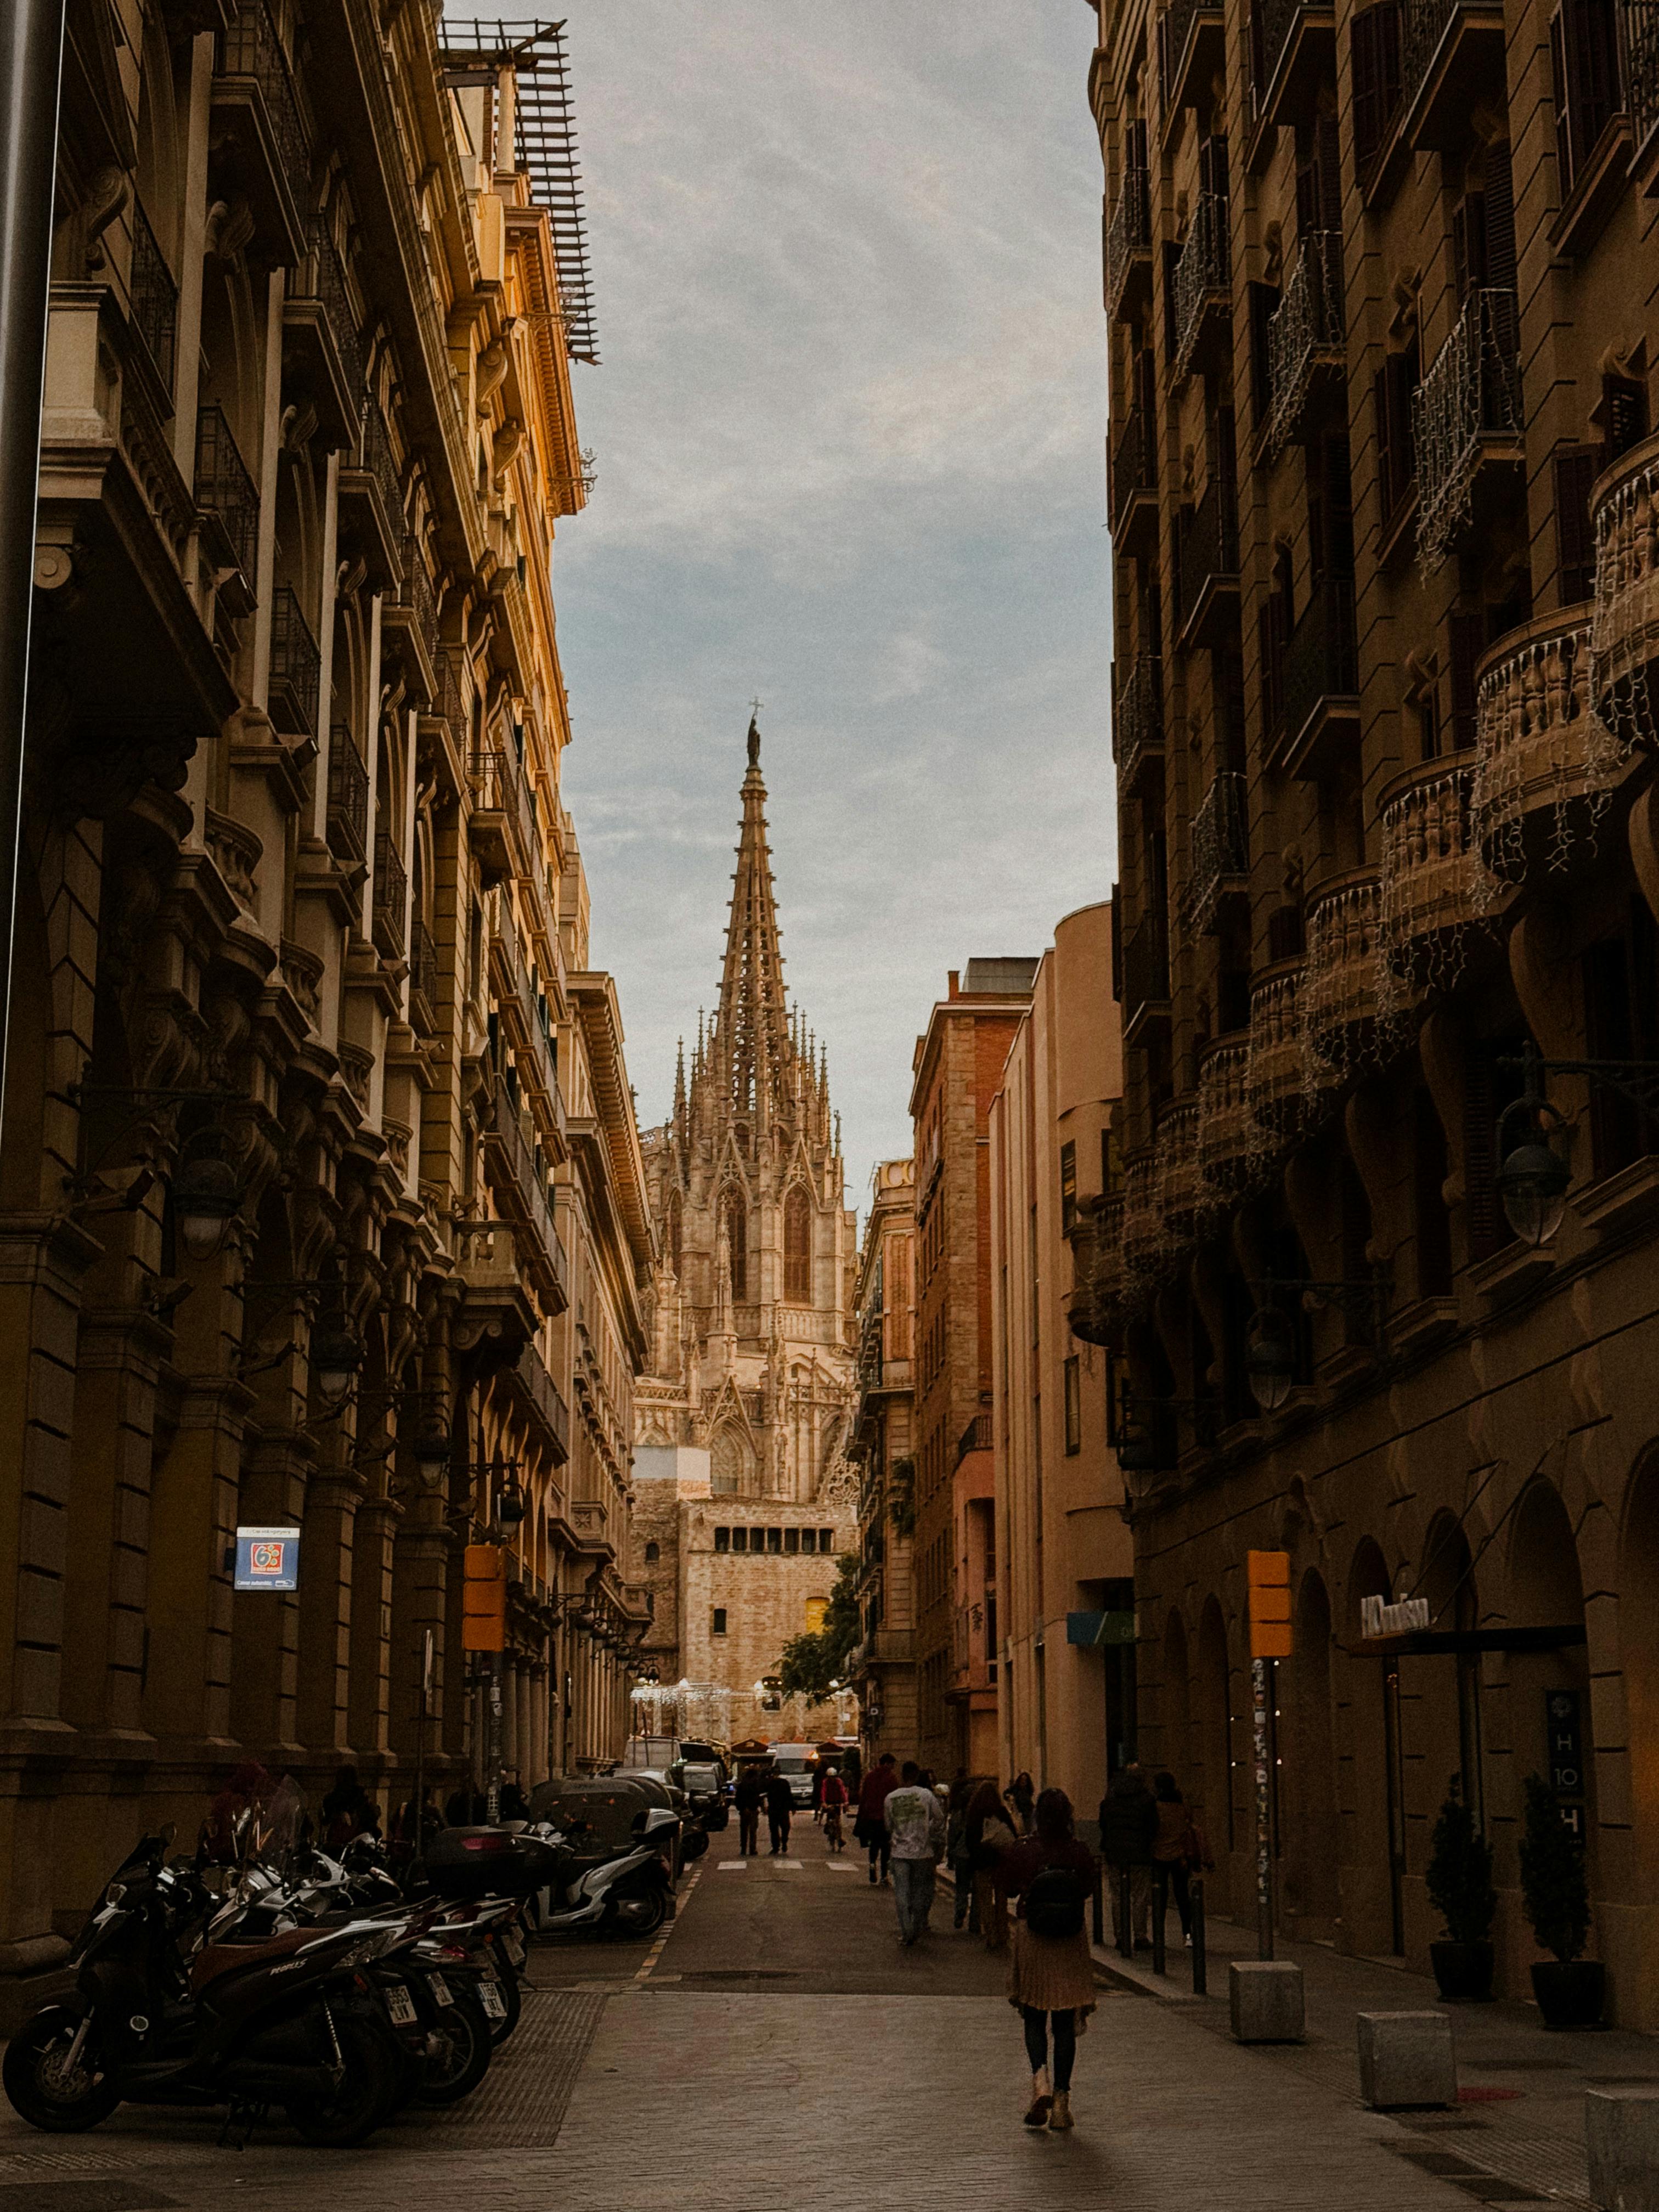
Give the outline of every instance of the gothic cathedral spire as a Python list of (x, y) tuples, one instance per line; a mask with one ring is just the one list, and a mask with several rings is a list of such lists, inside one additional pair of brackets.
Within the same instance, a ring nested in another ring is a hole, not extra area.
[(755, 1113), (763, 1124), (771, 1121), (782, 1105), (791, 1054), (771, 861), (764, 811), (766, 792), (759, 765), (760, 733), (752, 716), (747, 738), (748, 766), (742, 787), (743, 815), (720, 998), (713, 1028), (711, 1056), (734, 1111)]

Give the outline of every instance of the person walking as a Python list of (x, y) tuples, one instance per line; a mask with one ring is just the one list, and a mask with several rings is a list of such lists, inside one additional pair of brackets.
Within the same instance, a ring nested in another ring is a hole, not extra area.
[(1008, 1932), (1006, 1899), (995, 1891), (995, 1872), (1000, 1855), (1018, 1840), (1007, 1816), (1008, 1809), (994, 1780), (988, 1778), (980, 1783), (969, 1801), (964, 1820), (964, 1844), (969, 1861), (979, 1927), (988, 1950), (999, 1951), (1007, 1948)]
[(903, 1762), (899, 1787), (888, 1793), (883, 1812), (890, 1843), (891, 1872), (901, 1944), (911, 1948), (927, 1929), (935, 1887), (935, 1869), (945, 1845), (946, 1821), (945, 1806), (915, 1761)]
[(1148, 1931), (1151, 1871), (1153, 1847), (1160, 1826), (1157, 1802), (1139, 1765), (1131, 1763), (1112, 1776), (1098, 1812), (1101, 1853), (1111, 1872), (1115, 1918), (1120, 1945), (1141, 1949), (1151, 1948)]
[(843, 1813), (849, 1796), (839, 1772), (832, 1771), (823, 1777), (821, 1793), (821, 1802), (827, 1848), (831, 1854), (839, 1854), (844, 1850)]
[(966, 1843), (967, 1813), (975, 1789), (964, 1768), (959, 1767), (951, 1788), (947, 1810), (945, 1861), (950, 1869), (954, 1887), (954, 1928), (959, 1931), (966, 1923), (973, 1934), (980, 1933), (980, 1917), (974, 1888), (971, 1856)]
[(1010, 1972), (1009, 2002), (1019, 2011), (1032, 2077), (1031, 2100), (1024, 2117), (1026, 2126), (1066, 2131), (1073, 2125), (1070, 2094), (1078, 2033), (1096, 2003), (1093, 1970), (1086, 1929), (1087, 1905), (1097, 1878), (1095, 1856), (1075, 1835), (1072, 1804), (1064, 1791), (1052, 1788), (1042, 1791), (1034, 1808), (1035, 1835), (1004, 1851), (998, 1863), (995, 1885), (1001, 1896), (1018, 1899)]
[(739, 1855), (746, 1858), (757, 1854), (759, 1816), (764, 1794), (764, 1785), (759, 1771), (751, 1765), (741, 1768), (734, 1790), (734, 1801), (739, 1819)]
[(782, 1856), (787, 1851), (793, 1808), (793, 1797), (790, 1784), (783, 1775), (774, 1771), (765, 1784), (765, 1797), (770, 1837), (770, 1856)]
[(856, 1839), (867, 1849), (869, 1856), (869, 1881), (872, 1886), (878, 1883), (878, 1861), (881, 1886), (886, 1886), (890, 1879), (890, 1838), (884, 1819), (885, 1799), (899, 1785), (900, 1778), (894, 1753), (884, 1751), (874, 1768), (866, 1775), (860, 1787), (854, 1832)]
[(1019, 1835), (1030, 1837), (1033, 1829), (1036, 1791), (1030, 1772), (1024, 1771), (1010, 1783), (1004, 1795), (1014, 1814), (1014, 1824)]
[(1160, 1826), (1153, 1847), (1152, 1911), (1161, 1928), (1170, 1892), (1174, 1892), (1184, 1944), (1192, 1947), (1191, 1880), (1211, 1865), (1204, 1837), (1171, 1772), (1161, 1770), (1154, 1778), (1153, 1788)]

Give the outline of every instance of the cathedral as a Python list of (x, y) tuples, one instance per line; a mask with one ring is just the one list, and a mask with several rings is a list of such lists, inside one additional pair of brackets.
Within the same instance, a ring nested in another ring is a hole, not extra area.
[(782, 1709), (774, 1683), (786, 1641), (819, 1623), (842, 1556), (855, 1544), (856, 1481), (845, 1450), (854, 1380), (852, 1296), (856, 1254), (855, 1216), (845, 1208), (838, 1121), (830, 1104), (827, 1055), (786, 999), (757, 725), (750, 720), (740, 831), (719, 1000), (711, 1023), (700, 1019), (689, 1071), (682, 1044), (671, 1118), (641, 1138), (659, 1255), (649, 1306), (650, 1371), (635, 1384), (634, 1578), (652, 1593), (653, 1621), (641, 1657), (665, 1686), (681, 1685), (680, 1732), (738, 1738), (833, 1732), (834, 1707)]

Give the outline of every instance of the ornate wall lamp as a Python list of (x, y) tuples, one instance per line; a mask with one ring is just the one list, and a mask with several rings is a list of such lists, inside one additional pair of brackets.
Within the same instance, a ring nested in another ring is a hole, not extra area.
[(1258, 1304), (1248, 1332), (1244, 1365), (1250, 1392), (1263, 1412), (1271, 1413), (1280, 1410), (1297, 1379), (1299, 1350), (1297, 1322), (1285, 1300), (1298, 1299), (1305, 1313), (1334, 1307), (1347, 1320), (1367, 1327), (1380, 1364), (1388, 1364), (1387, 1323), (1392, 1282), (1380, 1268), (1369, 1278), (1356, 1280), (1268, 1278), (1251, 1285)]
[(1498, 1066), (1522, 1073), (1522, 1095), (1505, 1107), (1498, 1121), (1496, 1148), (1500, 1164), (1495, 1182), (1504, 1212), (1516, 1237), (1536, 1250), (1550, 1243), (1560, 1226), (1572, 1175), (1553, 1141), (1567, 1127), (1565, 1117), (1548, 1098), (1544, 1085), (1550, 1074), (1583, 1077), (1594, 1090), (1611, 1092), (1634, 1106), (1651, 1123), (1659, 1124), (1659, 1061), (1546, 1058), (1528, 1039), (1520, 1056), (1499, 1060)]

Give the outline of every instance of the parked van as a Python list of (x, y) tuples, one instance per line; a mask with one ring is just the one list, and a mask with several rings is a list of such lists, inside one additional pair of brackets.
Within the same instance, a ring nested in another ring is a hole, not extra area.
[(814, 1778), (820, 1763), (818, 1747), (811, 1743), (773, 1743), (769, 1747), (772, 1764), (776, 1771), (788, 1782), (794, 1802), (799, 1805), (811, 1805)]

